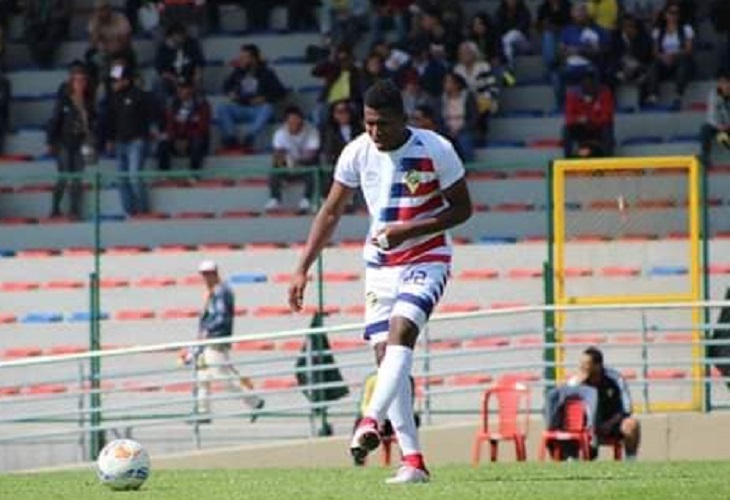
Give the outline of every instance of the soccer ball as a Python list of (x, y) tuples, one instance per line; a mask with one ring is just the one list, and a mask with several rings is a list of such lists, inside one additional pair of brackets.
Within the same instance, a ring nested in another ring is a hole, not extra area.
[(114, 490), (137, 490), (150, 475), (150, 460), (149, 455), (142, 445), (136, 441), (128, 439), (120, 439), (108, 443), (101, 451), (97, 459), (97, 474), (100, 482)]

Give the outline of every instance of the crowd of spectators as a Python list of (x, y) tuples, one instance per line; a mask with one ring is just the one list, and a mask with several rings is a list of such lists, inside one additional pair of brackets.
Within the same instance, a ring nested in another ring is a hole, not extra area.
[[(565, 156), (611, 155), (613, 151), (614, 94), (621, 85), (633, 84), (638, 88), (638, 106), (678, 106), (695, 71), (697, 17), (693, 0), (665, 0), (659, 9), (625, 8), (622, 0), (544, 0), (534, 9), (523, 0), (485, 2), (481, 11), (468, 17), (460, 0), (287, 0), (289, 30), (318, 29), (324, 34), (322, 45), (300, 49), (312, 63), (311, 75), (322, 82), (322, 90), (314, 109), (298, 109), (287, 89), (290, 82), (283, 81), (257, 45), (243, 44), (219, 90), (227, 97), (212, 110), (204, 91), (206, 61), (199, 36), (220, 29), (222, 0), (127, 0), (125, 13), (112, 8), (108, 0), (96, 0), (88, 22), (88, 48), (83, 59), (73, 63), (68, 80), (59, 90), (56, 106), (48, 128), (48, 147), (57, 159), (60, 172), (78, 172), (102, 152), (115, 155), (123, 179), (118, 183), (123, 208), (129, 216), (150, 210), (143, 184), (138, 177), (148, 157), (156, 157), (161, 170), (172, 169), (172, 157), (188, 157), (190, 170), (200, 170), (213, 145), (210, 132), (213, 115), (217, 120), (223, 149), (251, 151), (273, 150), (272, 163), (278, 173), (281, 168), (333, 162), (346, 142), (361, 132), (361, 104), (363, 94), (374, 81), (390, 77), (403, 89), (407, 116), (413, 125), (435, 129), (450, 139), (465, 162), (474, 161), (476, 148), (489, 140), (490, 119), (500, 113), (501, 90), (515, 84), (520, 55), (526, 53), (541, 53), (545, 80), (553, 83), (556, 111), (565, 112), (563, 141)], [(22, 11), (26, 42), (38, 67), (53, 67), (60, 42), (68, 36), (72, 18), (72, 0), (26, 0), (21, 10), (3, 3), (0, 26), (5, 31), (8, 17)], [(135, 32), (158, 38), (154, 81), (142, 81), (132, 40)], [(704, 158), (708, 160), (711, 144), (727, 137), (720, 103), (727, 103), (727, 84), (721, 83), (712, 103), (716, 110), (702, 133)], [(250, 30), (267, 29), (273, 3), (262, 0), (239, 0)], [(719, 33), (729, 32), (726, 2), (713, 0), (710, 10)], [(298, 176), (274, 175), (270, 184), (269, 210), (281, 206), (281, 184)], [(79, 185), (70, 182), (70, 217), (81, 216)], [(66, 183), (60, 181), (54, 191), (52, 215), (59, 215)], [(667, 81), (675, 83), (669, 102), (660, 103), (660, 83)], [(308, 211), (313, 187), (310, 179), (298, 208)], [(273, 123), (280, 124), (269, 144), (265, 130)]]

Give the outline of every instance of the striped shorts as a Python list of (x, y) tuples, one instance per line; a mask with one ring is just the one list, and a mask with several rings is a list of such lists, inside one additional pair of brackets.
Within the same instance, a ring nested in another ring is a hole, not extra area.
[(363, 337), (373, 345), (386, 341), (388, 337), (390, 318), (396, 316), (406, 318), (422, 330), (433, 310), (442, 296), (450, 273), (450, 266), (445, 263), (422, 263), (413, 265), (378, 267), (367, 267), (365, 279), (366, 304), (365, 315), (366, 328)]

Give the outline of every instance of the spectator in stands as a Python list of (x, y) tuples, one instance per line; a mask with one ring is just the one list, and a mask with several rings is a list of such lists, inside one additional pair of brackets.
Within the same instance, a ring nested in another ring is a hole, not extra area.
[(287, 0), (288, 28), (291, 31), (299, 31), (313, 29), (317, 28), (316, 8), (318, 4), (318, 0)]
[[(429, 12), (437, 15), (445, 30), (458, 36), (462, 32), (464, 25), (464, 15), (463, 0), (417, 0), (411, 9), (418, 14)], [(453, 40), (458, 44), (458, 37)]]
[(615, 78), (620, 83), (637, 83), (640, 90), (640, 101), (642, 105), (646, 97), (646, 82), (647, 70), (651, 63), (652, 57), (651, 39), (641, 22), (629, 13), (622, 17), (621, 30), (613, 40), (612, 47), (612, 58), (615, 64)]
[(662, 17), (668, 9), (674, 6), (679, 9), (679, 24), (683, 25), (687, 24), (694, 27), (696, 23), (696, 0), (666, 0), (664, 8), (660, 14), (658, 24), (662, 24), (663, 20)]
[(557, 104), (560, 109), (565, 101), (565, 91), (566, 87), (580, 81), (583, 75), (590, 72), (596, 73), (600, 71), (601, 41), (601, 36), (599, 32), (590, 22), (586, 6), (582, 4), (576, 4), (572, 10), (572, 22), (562, 30), (559, 50), (558, 67), (551, 75)]
[(526, 5), (524, 0), (502, 0), (497, 10), (495, 18), (496, 25), (500, 31), (503, 50), (507, 63), (511, 70), (514, 70), (515, 56), (520, 53), (527, 51), (530, 47), (530, 37), (531, 15), (529, 10)]
[(108, 0), (96, 0), (95, 9), (89, 22), (88, 29), (90, 37), (90, 51), (94, 54), (90, 57), (100, 57), (101, 61), (96, 62), (102, 68), (102, 74), (106, 75), (110, 66), (109, 62), (112, 58), (121, 56), (126, 58), (133, 67), (135, 63), (135, 58), (131, 43), (131, 36), (132, 32), (130, 23), (124, 15), (113, 11)]
[(350, 46), (341, 43), (335, 49), (330, 57), (316, 65), (312, 70), (312, 75), (324, 80), (324, 87), (319, 98), (319, 104), (313, 113), (315, 125), (323, 126), (329, 115), (329, 108), (335, 102), (347, 100), (357, 103), (361, 103), (363, 93), (361, 88), (362, 76), (357, 66)]
[(234, 148), (239, 145), (237, 137), (236, 124), (243, 122), (248, 123), (248, 129), (243, 138), (243, 146), (252, 147), (256, 138), (265, 128), (273, 116), (274, 112), (273, 105), (286, 95), (286, 90), (273, 70), (263, 61), (258, 46), (251, 44), (245, 44), (241, 48), (237, 66), (224, 83), (223, 88), (224, 93), (228, 96), (229, 102), (221, 103), (217, 108), (217, 115), (220, 121), (223, 145), (228, 148)]
[(151, 126), (155, 120), (155, 106), (148, 94), (135, 84), (133, 69), (128, 66), (113, 66), (111, 73), (113, 80), (113, 94), (109, 97), (108, 122), (107, 127), (110, 140), (108, 150), (116, 153), (118, 171), (120, 175), (118, 182), (122, 206), (128, 217), (148, 212), (148, 204), (147, 191), (143, 180), (139, 175), (144, 168)]
[(497, 29), (488, 13), (484, 12), (480, 12), (475, 15), (467, 31), (467, 39), (475, 42), (486, 60), (500, 77), (505, 86), (513, 86), (515, 83), (515, 78), (511, 71), (506, 66), (506, 59), (504, 55), (502, 42)]
[[(333, 168), (346, 144), (354, 139), (364, 132), (362, 121), (357, 115), (356, 110), (360, 108), (345, 100), (334, 103), (330, 108), (331, 112), (322, 136), (322, 154), (325, 164)], [(364, 205), (361, 193), (357, 192), (348, 208), (349, 213)], [(323, 177), (323, 197), (328, 193), (331, 182), (331, 174)]]
[[(619, 372), (604, 365), (603, 353), (593, 346), (585, 350), (581, 358), (579, 375), (569, 381), (569, 385), (582, 385), (593, 387), (597, 392), (597, 412), (595, 424), (598, 444), (608, 439), (618, 439), (623, 441), (627, 461), (635, 461), (640, 443), (640, 424), (632, 415), (632, 406), (631, 399), (627, 384)], [(592, 457), (597, 457), (597, 448), (593, 446)]]
[(451, 71), (444, 78), (444, 92), (442, 96), (440, 109), (443, 126), (443, 133), (453, 142), (458, 154), (464, 162), (471, 162), (474, 158), (474, 134), (477, 124), (478, 116), (475, 95), (468, 89), (467, 84), (463, 77)]
[(383, 59), (378, 53), (371, 53), (366, 58), (361, 77), (362, 81), (360, 87), (364, 93), (374, 83), (382, 79), (386, 79), (390, 77), (389, 73), (385, 68)]
[(482, 60), (476, 44), (470, 40), (460, 43), (458, 54), (458, 62), (453, 71), (463, 78), (476, 99), (478, 115), (478, 130), (484, 138), (487, 131), (489, 116), (496, 113), (498, 109), (498, 101), (499, 87), (494, 73), (488, 62)]
[(568, 92), (565, 111), (566, 123), (563, 132), (564, 152), (565, 158), (580, 157), (587, 157), (610, 156), (613, 151), (614, 140), (613, 136), (614, 106), (612, 94), (609, 88), (605, 85), (600, 84), (598, 77), (593, 73), (585, 73), (582, 78), (581, 85)]
[(419, 75), (417, 71), (413, 68), (409, 68), (403, 71), (397, 80), (397, 82), (402, 90), (404, 109), (405, 114), (410, 118), (418, 106), (425, 104), (430, 104), (436, 99), (423, 90), (421, 86)]
[(356, 45), (360, 37), (367, 30), (369, 2), (366, 0), (326, 0), (323, 5), (324, 28), (323, 30), (334, 45), (344, 44), (351, 46)]
[(52, 66), (60, 42), (67, 36), (68, 32), (71, 14), (71, 0), (25, 0), (25, 37), (32, 57), (35, 63), (42, 68), (48, 68)]
[(417, 39), (412, 42), (409, 47), (411, 58), (408, 66), (400, 71), (405, 72), (410, 72), (415, 71), (419, 79), (418, 86), (427, 94), (430, 99), (438, 99), (443, 91), (443, 79), (448, 70), (448, 64), (443, 58), (443, 53), (438, 46), (432, 46), (424, 39)]
[(160, 170), (170, 170), (172, 156), (189, 157), (190, 161), (190, 171), (200, 171), (209, 146), (211, 110), (208, 101), (195, 90), (195, 84), (190, 77), (180, 79), (177, 85), (177, 96), (167, 109), (165, 119), (165, 131), (158, 145), (158, 160)]
[(166, 32), (165, 38), (158, 47), (155, 59), (155, 67), (159, 78), (155, 86), (155, 96), (163, 102), (168, 103), (176, 94), (176, 84), (181, 79), (189, 80), (199, 89), (202, 81), (203, 69), (205, 62), (201, 45), (198, 40), (188, 35), (185, 25), (181, 23), (176, 23), (169, 27)]
[(384, 36), (384, 32), (391, 23), (397, 34), (397, 41), (404, 41), (407, 37), (410, 31), (411, 17), (411, 8), (414, 4), (414, 0), (371, 0), (372, 9), (371, 22), (371, 35), (373, 40), (381, 40)]
[(166, 30), (175, 25), (180, 24), (184, 25), (188, 31), (198, 35), (207, 16), (205, 4), (207, 0), (158, 0), (162, 3), (161, 18), (160, 20), (162, 29)]
[(308, 172), (283, 172), (287, 169), (317, 165), (320, 148), (320, 135), (316, 127), (305, 121), (303, 111), (295, 106), (290, 106), (285, 110), (284, 124), (275, 132), (272, 143), (274, 151), (273, 156), (273, 166), (277, 171), (272, 172), (269, 179), (270, 198), (265, 207), (267, 211), (279, 209), (281, 202), (281, 189), (284, 181), (299, 181), (304, 183), (304, 196), (300, 201), (298, 208), (301, 213), (309, 212), (314, 194), (315, 182), (315, 174)]
[(69, 188), (70, 208), (69, 215), (72, 219), (79, 220), (82, 216), (82, 183), (80, 178), (66, 179), (64, 175), (81, 173), (86, 162), (93, 162), (92, 157), (96, 147), (93, 132), (95, 128), (95, 114), (93, 96), (86, 71), (77, 65), (72, 71), (66, 84), (58, 95), (47, 130), (47, 142), (49, 151), (56, 157), (58, 172), (63, 175), (57, 181), (53, 190), (51, 217), (61, 217), (61, 205), (67, 184)]
[(405, 50), (403, 50), (385, 41), (377, 41), (372, 48), (372, 53), (379, 55), (382, 59), (385, 70), (391, 77), (396, 76), (402, 70), (407, 67), (411, 60), (411, 55)]
[(724, 46), (720, 51), (720, 68), (730, 68), (730, 3), (725, 0), (713, 0), (710, 6), (710, 19), (713, 24), (715, 29), (720, 37), (724, 36), (725, 40)]
[(418, 106), (415, 110), (410, 121), (411, 125), (417, 128), (421, 128), (438, 132), (439, 126), (437, 114), (431, 106), (423, 104)]
[(619, 14), (621, 9), (619, 0), (590, 0), (587, 2), (588, 14), (593, 24), (602, 29), (606, 34), (611, 35), (618, 29)]
[(434, 7), (428, 7), (423, 9), (419, 15), (419, 21), (413, 37), (414, 40), (419, 40), (423, 43), (427, 44), (430, 48), (432, 55), (452, 61), (455, 59), (458, 44), (461, 40), (461, 26), (457, 29), (447, 29), (441, 16), (442, 9)]
[(701, 160), (705, 166), (710, 166), (711, 162), (710, 156), (713, 143), (714, 141), (730, 150), (730, 69), (725, 69), (720, 72), (718, 79), (717, 86), (710, 90), (707, 100), (707, 116), (706, 121), (702, 126), (700, 135), (701, 137), (702, 149)]
[(676, 5), (670, 5), (664, 12), (663, 19), (659, 26), (653, 30), (652, 35), (654, 43), (654, 60), (647, 77), (647, 103), (656, 103), (660, 82), (674, 77), (675, 87), (674, 105), (679, 106), (685, 90), (690, 81), (693, 70), (693, 56), (695, 32), (690, 24), (680, 24), (680, 8)]
[(537, 25), (538, 29), (541, 33), (542, 47), (542, 58), (544, 66), (548, 74), (556, 69), (558, 62), (558, 50), (561, 33), (564, 28), (571, 22), (571, 12), (572, 6), (570, 0), (544, 0), (538, 9), (537, 20)]

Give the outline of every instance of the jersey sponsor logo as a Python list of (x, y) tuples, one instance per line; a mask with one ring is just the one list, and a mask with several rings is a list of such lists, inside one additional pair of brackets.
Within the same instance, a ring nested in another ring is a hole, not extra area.
[(421, 175), (415, 170), (410, 170), (405, 176), (404, 181), (405, 179), (405, 184), (411, 194), (411, 195), (415, 195), (421, 182)]

